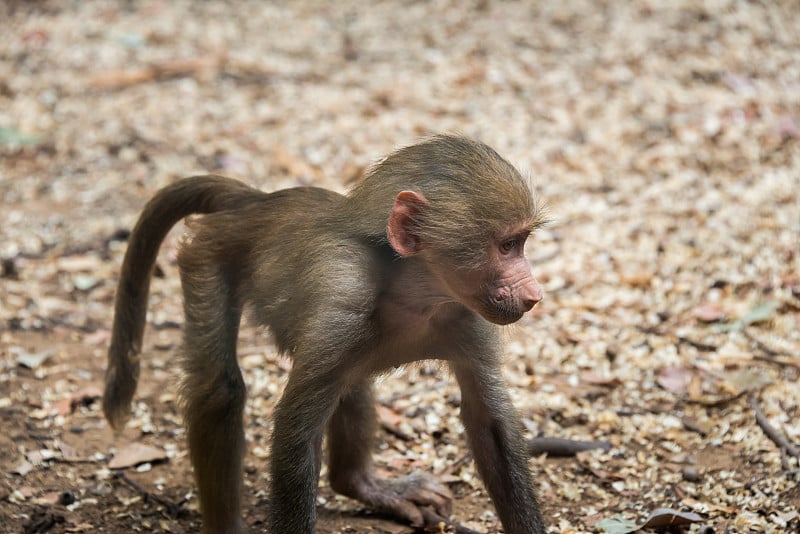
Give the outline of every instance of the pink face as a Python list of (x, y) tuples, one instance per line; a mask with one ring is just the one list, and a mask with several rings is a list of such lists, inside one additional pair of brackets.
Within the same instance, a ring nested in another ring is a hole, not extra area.
[(413, 220), (421, 206), (427, 203), (426, 199), (418, 193), (403, 191), (398, 195), (390, 216), (387, 229), (387, 237), (393, 249), (402, 256), (411, 256), (420, 253), (428, 254), (428, 265), (437, 278), (443, 292), (495, 324), (506, 325), (517, 321), (538, 302), (542, 299), (542, 288), (532, 275), (524, 253), (524, 245), (530, 233), (529, 227), (524, 225), (506, 232), (490, 240), (484, 262), (477, 268), (463, 268), (459, 265), (453, 265), (452, 258), (440, 256), (438, 251), (430, 249), (413, 231)]
[(533, 276), (524, 254), (524, 247), (529, 231), (525, 229), (507, 234), (491, 242), (487, 255), (487, 262), (481, 268), (464, 271), (451, 271), (446, 283), (460, 301), (492, 323), (503, 325), (514, 323), (543, 299), (542, 288)]

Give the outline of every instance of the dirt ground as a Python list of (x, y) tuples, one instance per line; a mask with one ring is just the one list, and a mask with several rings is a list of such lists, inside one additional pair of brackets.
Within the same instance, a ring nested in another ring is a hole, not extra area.
[[(306, 183), (345, 191), (371, 162), (400, 146), (436, 132), (459, 131), (489, 143), (532, 178), (554, 221), (530, 241), (527, 254), (547, 296), (534, 312), (504, 331), (507, 381), (530, 435), (610, 441), (612, 448), (564, 459), (530, 458), (551, 532), (627, 532), (659, 508), (672, 509), (661, 518), (693, 517), (692, 532), (800, 532), (800, 386), (800, 8), (796, 2), (692, 1), (433, 2), (11, 1), (0, 3), (0, 439), (0, 532), (198, 532), (200, 519), (176, 398), (176, 357), (183, 320), (175, 256), (182, 229), (172, 232), (162, 249), (151, 294), (142, 375), (132, 420), (121, 435), (114, 436), (102, 417), (99, 403), (116, 282), (127, 236), (144, 202), (159, 188), (189, 174), (215, 171), (269, 190)], [(452, 519), (483, 532), (502, 530), (465, 445), (454, 381), (440, 366), (430, 362), (378, 378), (381, 429), (374, 461), (384, 471), (401, 474), (420, 469), (440, 476), (456, 494)], [(264, 531), (271, 416), (290, 364), (276, 354), (270, 334), (246, 325), (240, 339), (240, 358), (249, 391), (244, 516), (252, 532)], [(331, 492), (324, 472), (320, 486), (318, 533), (412, 531)], [(152, 447), (132, 457), (131, 444)]]

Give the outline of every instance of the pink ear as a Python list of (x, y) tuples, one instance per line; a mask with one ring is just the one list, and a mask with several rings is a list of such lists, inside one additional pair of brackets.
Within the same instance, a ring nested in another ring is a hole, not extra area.
[(388, 221), (387, 236), (390, 244), (395, 251), (402, 256), (409, 256), (415, 254), (421, 250), (423, 245), (413, 231), (413, 222), (420, 210), (428, 202), (423, 195), (410, 191), (401, 191), (397, 196)]

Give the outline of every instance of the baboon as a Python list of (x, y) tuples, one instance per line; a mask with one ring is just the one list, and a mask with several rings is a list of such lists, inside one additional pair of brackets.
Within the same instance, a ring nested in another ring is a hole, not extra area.
[(326, 430), (332, 489), (418, 527), (447, 518), (452, 496), (448, 489), (424, 473), (388, 480), (373, 473), (371, 453), (376, 424), (371, 380), (375, 375), (410, 362), (431, 358), (446, 361), (462, 390), (461, 411), (469, 446), (507, 534), (544, 533), (519, 419), (502, 380), (498, 326), (516, 322), (543, 297), (523, 252), (527, 237), (545, 221), (539, 204), (521, 173), (487, 145), (460, 136), (440, 135), (398, 150), (373, 166), (347, 195), (309, 186), (264, 193), (227, 177), (203, 176), (183, 179), (159, 191), (145, 207), (129, 239), (118, 288), (103, 407), (112, 427), (120, 429), (128, 416), (137, 381), (150, 277), (161, 241), (173, 225), (190, 214), (206, 214), (190, 224), (190, 238), (183, 244), (178, 260), (184, 296), (185, 325), (181, 364), (185, 376), (180, 391), (205, 533), (243, 533), (241, 514), (242, 459), (245, 449), (243, 414), (246, 392), (236, 353), (236, 342), (243, 311), (272, 331), (278, 349), (294, 360), (284, 392), (275, 409), (272, 444), (269, 533), (312, 533), (316, 522), (315, 500)]

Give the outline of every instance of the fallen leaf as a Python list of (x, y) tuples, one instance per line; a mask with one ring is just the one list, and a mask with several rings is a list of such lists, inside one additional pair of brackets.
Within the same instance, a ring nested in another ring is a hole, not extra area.
[(95, 271), (101, 268), (104, 262), (98, 257), (94, 255), (74, 255), (72, 256), (65, 256), (59, 257), (56, 261), (56, 266), (59, 271), (74, 272)]
[(403, 420), (402, 416), (392, 409), (382, 405), (376, 405), (376, 409), (379, 421), (383, 424), (387, 425), (398, 426), (402, 424)]
[(719, 305), (715, 303), (704, 303), (692, 309), (692, 316), (703, 322), (709, 323), (719, 321), (725, 318), (725, 313)]
[(725, 373), (725, 382), (729, 385), (731, 390), (736, 392), (756, 390), (773, 383), (772, 377), (765, 373), (761, 372), (759, 368), (741, 368)]
[(16, 129), (7, 127), (0, 127), (0, 145), (22, 146), (27, 145), (33, 145), (38, 143), (41, 141), (41, 137), (34, 135), (25, 134)]
[(663, 368), (658, 375), (656, 381), (662, 388), (675, 394), (684, 394), (687, 392), (692, 380), (692, 373), (689, 369), (682, 367), (673, 367)]
[(704, 436), (709, 434), (713, 429), (713, 425), (708, 422), (702, 422), (697, 419), (693, 417), (687, 416), (683, 416), (681, 420), (683, 424), (687, 429), (698, 433)]
[(102, 393), (98, 387), (90, 386), (61, 399), (52, 406), (59, 415), (67, 415), (73, 412), (78, 406), (87, 406), (91, 404), (102, 396)]
[(75, 448), (63, 442), (60, 446), (61, 455), (63, 460), (69, 462), (75, 462), (81, 460)]
[(703, 518), (697, 514), (690, 512), (682, 512), (665, 508), (660, 508), (653, 511), (648, 517), (643, 524), (639, 525), (632, 521), (626, 519), (620, 515), (605, 519), (597, 523), (597, 527), (602, 529), (609, 534), (624, 534), (637, 531), (646, 528), (658, 528), (687, 525), (703, 521)]
[(88, 291), (100, 284), (100, 280), (94, 276), (88, 275), (76, 275), (73, 281), (74, 288), (81, 291)]
[(780, 303), (776, 301), (766, 301), (753, 308), (740, 319), (726, 324), (717, 325), (717, 330), (721, 332), (736, 331), (740, 330), (746, 326), (763, 322), (770, 320), (773, 316), (775, 311), (780, 307)]
[(797, 118), (791, 115), (781, 115), (776, 118), (773, 126), (776, 133), (780, 138), (781, 140), (785, 140), (800, 137), (800, 125)]
[(629, 520), (620, 515), (616, 515), (616, 516), (602, 520), (596, 523), (596, 527), (602, 530), (608, 534), (624, 534), (638, 530), (639, 528), (634, 521)]
[(17, 504), (25, 501), (26, 497), (18, 490), (14, 490), (6, 497), (9, 502)]
[(71, 395), (70, 399), (74, 404), (79, 405), (79, 404), (88, 405), (101, 398), (103, 393), (101, 389), (96, 386), (87, 386)]
[(59, 415), (67, 415), (73, 412), (73, 406), (70, 398), (63, 398), (56, 402), (52, 406), (53, 410)]
[(140, 443), (134, 442), (125, 447), (116, 454), (109, 463), (109, 468), (114, 469), (120, 469), (156, 461), (162, 461), (167, 459), (166, 453), (161, 449)]
[(771, 319), (775, 311), (780, 307), (780, 303), (776, 301), (767, 301), (760, 304), (748, 312), (740, 321), (745, 325), (755, 324)]
[(18, 354), (16, 360), (18, 364), (29, 369), (35, 369), (41, 366), (41, 365), (55, 354), (55, 350), (49, 349), (38, 353), (22, 353)]
[(690, 512), (682, 512), (666, 508), (660, 508), (653, 511), (649, 516), (641, 528), (658, 528), (681, 525), (687, 525), (703, 521), (703, 518), (698, 514)]
[(27, 460), (34, 465), (40, 465), (47, 461), (51, 460), (58, 455), (53, 451), (48, 449), (40, 449), (38, 450), (33, 450), (29, 451), (26, 455)]
[(376, 408), (377, 413), (380, 424), (383, 429), (401, 439), (408, 441), (413, 439), (413, 432), (403, 417), (395, 411), (382, 405), (378, 404)]
[(74, 533), (90, 531), (94, 531), (95, 527), (92, 524), (84, 522), (67, 528), (66, 527), (65, 532)]
[(107, 343), (110, 340), (111, 334), (110, 330), (106, 329), (99, 329), (94, 332), (83, 335), (83, 342), (92, 345), (99, 345)]
[(49, 492), (42, 496), (39, 500), (43, 503), (49, 504), (50, 505), (54, 505), (58, 504), (61, 500), (62, 492), (58, 491)]
[(710, 512), (719, 512), (729, 514), (737, 514), (741, 512), (739, 508), (725, 506), (711, 502), (707, 500), (700, 500), (690, 497), (686, 497), (681, 500), (681, 502), (684, 506), (691, 507), (697, 507)]
[(722, 81), (731, 89), (739, 93), (748, 93), (753, 91), (754, 89), (753, 83), (749, 77), (745, 75), (729, 71), (727, 71), (721, 77)]
[(26, 460), (22, 460), (15, 468), (10, 471), (12, 474), (16, 474), (22, 476), (24, 476), (30, 472), (35, 467), (30, 462)]
[(612, 388), (618, 387), (622, 385), (620, 378), (609, 376), (602, 376), (592, 371), (584, 371), (580, 377), (580, 382), (591, 385), (595, 385)]
[(653, 276), (651, 273), (644, 271), (639, 272), (627, 273), (622, 274), (620, 278), (621, 282), (628, 285), (635, 287), (648, 287), (651, 283)]

